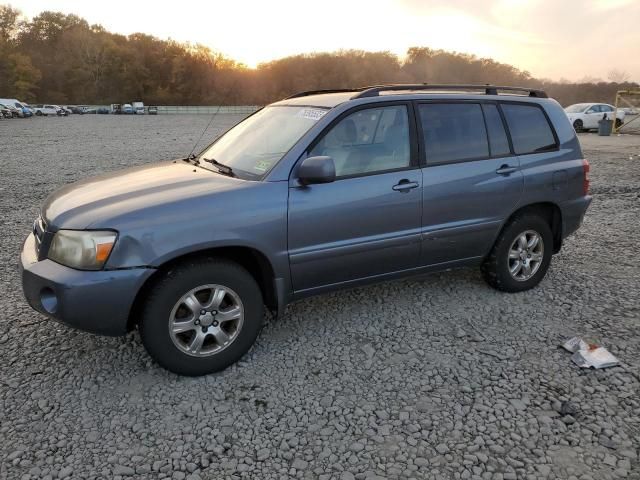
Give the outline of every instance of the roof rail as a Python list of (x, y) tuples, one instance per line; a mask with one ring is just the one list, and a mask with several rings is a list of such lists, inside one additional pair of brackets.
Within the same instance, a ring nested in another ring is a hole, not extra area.
[(363, 98), (379, 96), (380, 92), (393, 91), (401, 91), (405, 90), (409, 91), (424, 90), (459, 90), (463, 91), (474, 90), (483, 90), (485, 95), (497, 95), (499, 91), (511, 91), (526, 92), (529, 97), (544, 98), (549, 98), (545, 91), (541, 90), (522, 87), (502, 86), (498, 86), (486, 84), (485, 85), (463, 84), (391, 84), (389, 85), (380, 85), (363, 88), (355, 95), (351, 99)]
[(319, 94), (340, 93), (354, 92), (358, 92), (362, 90), (362, 88), (358, 88), (354, 89), (325, 89), (305, 91), (294, 94), (287, 97), (282, 100), (285, 100), (302, 97)]

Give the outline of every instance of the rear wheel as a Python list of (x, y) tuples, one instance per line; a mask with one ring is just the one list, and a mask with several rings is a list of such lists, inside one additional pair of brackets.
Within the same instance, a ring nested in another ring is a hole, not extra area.
[(582, 120), (578, 119), (573, 122), (573, 127), (576, 132), (582, 132), (584, 127), (583, 128), (583, 124)]
[(185, 263), (171, 270), (154, 284), (144, 306), (140, 323), (140, 332), (143, 344), (151, 356), (163, 367), (177, 374), (195, 376), (216, 372), (229, 366), (242, 357), (252, 346), (262, 326), (264, 309), (261, 291), (253, 277), (242, 266), (223, 260), (210, 259), (203, 261)]
[(550, 227), (545, 219), (535, 213), (521, 213), (513, 218), (503, 229), (495, 243), (489, 255), (485, 260), (481, 268), (485, 281), (492, 287), (502, 291), (511, 292), (519, 292), (533, 288), (544, 278), (551, 261), (553, 246), (553, 235)]
[(623, 124), (623, 122), (620, 118), (616, 118), (615, 122), (615, 126), (616, 128), (620, 128)]

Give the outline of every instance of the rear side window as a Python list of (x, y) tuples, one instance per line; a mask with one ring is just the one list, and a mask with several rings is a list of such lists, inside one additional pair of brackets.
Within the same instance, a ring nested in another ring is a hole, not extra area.
[(480, 104), (454, 103), (419, 104), (419, 111), (425, 147), (427, 164), (440, 164), (489, 157), (489, 150), (486, 129)]
[(496, 105), (490, 104), (483, 104), (482, 106), (489, 135), (490, 152), (492, 157), (510, 155), (510, 149), (508, 140), (501, 117)]
[(550, 125), (541, 108), (536, 105), (510, 104), (502, 104), (502, 108), (504, 112), (511, 135), (515, 153), (519, 155), (549, 151), (557, 149), (557, 144)]

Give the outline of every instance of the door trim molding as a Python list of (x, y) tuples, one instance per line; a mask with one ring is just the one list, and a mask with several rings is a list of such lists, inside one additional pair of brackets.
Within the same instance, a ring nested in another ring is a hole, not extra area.
[(301, 264), (307, 262), (320, 260), (330, 257), (336, 257), (349, 255), (357, 253), (409, 245), (413, 243), (419, 243), (421, 239), (421, 227), (395, 234), (391, 234), (384, 236), (369, 237), (365, 239), (356, 239), (356, 241), (347, 241), (325, 244), (311, 248), (303, 248), (289, 252), (290, 265)]

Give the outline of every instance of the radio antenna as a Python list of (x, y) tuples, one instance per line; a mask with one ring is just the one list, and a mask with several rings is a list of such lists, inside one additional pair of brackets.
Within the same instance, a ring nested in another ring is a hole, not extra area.
[(217, 115), (221, 108), (220, 104), (217, 109), (211, 117), (208, 123), (195, 143), (190, 153), (187, 158), (189, 159), (192, 158), (194, 152), (198, 144), (203, 137), (206, 132), (209, 128), (213, 121)]

